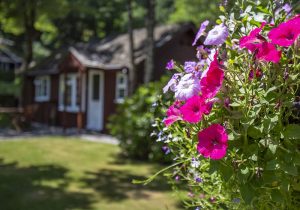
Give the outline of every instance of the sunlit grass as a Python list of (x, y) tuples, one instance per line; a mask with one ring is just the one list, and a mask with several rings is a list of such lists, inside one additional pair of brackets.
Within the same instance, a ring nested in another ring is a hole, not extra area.
[(0, 199), (1, 209), (10, 210), (52, 210), (75, 209), (93, 209), (97, 210), (116, 209), (120, 210), (141, 209), (148, 210), (171, 209), (179, 209), (178, 201), (165, 182), (163, 178), (157, 180), (148, 186), (143, 186), (131, 184), (131, 179), (144, 179), (158, 170), (161, 166), (142, 162), (128, 162), (118, 157), (119, 149), (117, 146), (113, 145), (82, 141), (82, 140), (58, 137), (52, 138), (44, 138), (19, 141), (0, 141)]

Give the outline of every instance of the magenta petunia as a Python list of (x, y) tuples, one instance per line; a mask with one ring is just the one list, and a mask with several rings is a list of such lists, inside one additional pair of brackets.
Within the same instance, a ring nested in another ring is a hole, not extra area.
[(260, 27), (258, 28), (253, 29), (249, 34), (249, 35), (241, 37), (241, 38), (239, 42), (240, 48), (246, 48), (252, 52), (253, 52), (260, 46), (258, 45), (266, 41), (260, 34), (260, 33), (265, 25), (265, 23), (262, 23)]
[(226, 153), (228, 145), (227, 143), (228, 141), (228, 135), (226, 132), (225, 128), (219, 124), (214, 124), (209, 127), (203, 130), (198, 133), (198, 140), (197, 151), (206, 158), (210, 158), (216, 160), (221, 159), (226, 156)]
[(245, 36), (240, 39), (240, 47), (243, 48), (247, 48), (247, 49), (255, 54), (256, 59), (269, 62), (278, 63), (280, 60), (281, 55), (281, 51), (277, 50), (274, 44), (267, 42), (267, 41), (264, 37), (260, 35), (260, 33), (265, 25), (265, 23), (262, 23), (260, 27), (258, 28), (253, 29), (248, 36)]
[(266, 61), (270, 62), (277, 63), (280, 61), (281, 55), (281, 51), (277, 50), (275, 46), (271, 43), (265, 42), (261, 44), (260, 44), (257, 51), (256, 58), (259, 60)]
[(166, 126), (169, 126), (175, 122), (182, 119), (182, 115), (180, 110), (179, 107), (179, 103), (177, 102), (176, 101), (173, 105), (168, 108), (167, 113), (167, 119), (166, 117), (163, 121)]
[(217, 53), (215, 53), (214, 58), (215, 59), (211, 62), (209, 67), (207, 71), (203, 73), (203, 76), (200, 82), (201, 89), (202, 95), (205, 98), (213, 98), (217, 93), (220, 89), (222, 85), (224, 78), (224, 71), (221, 69), (219, 64), (217, 60)]
[(203, 114), (209, 114), (211, 110), (213, 102), (206, 103), (204, 98), (200, 96), (194, 96), (190, 98), (189, 98), (185, 104), (180, 108), (180, 112), (182, 113), (183, 119), (184, 120), (190, 123), (197, 123), (200, 121), (201, 121)]
[(275, 28), (271, 29), (268, 35), (269, 39), (271, 40), (273, 44), (276, 44), (280, 46), (287, 47), (291, 46), (299, 36), (300, 34), (300, 16), (297, 16), (292, 19), (286, 22), (280, 24)]
[(192, 44), (192, 46), (195, 46), (198, 40), (203, 34), (206, 28), (209, 23), (209, 21), (207, 20), (203, 22), (202, 22), (200, 27)]

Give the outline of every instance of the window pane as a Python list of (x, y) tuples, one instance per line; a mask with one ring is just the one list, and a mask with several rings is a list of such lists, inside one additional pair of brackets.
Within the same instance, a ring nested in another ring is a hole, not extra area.
[(47, 94), (47, 81), (48, 80), (44, 79), (42, 81), (42, 96), (45, 96), (46, 98)]
[[(81, 95), (80, 90), (79, 87), (80, 89), (79, 82), (79, 77), (76, 77), (76, 106), (79, 106), (80, 104), (80, 93)], [(81, 85), (82, 87), (82, 84)]]
[(120, 74), (118, 83), (120, 84), (124, 84), (124, 77), (125, 76), (121, 75)]
[(99, 93), (100, 89), (99, 90), (100, 86), (100, 76), (98, 75), (93, 75), (93, 79), (92, 83), (93, 82), (92, 84), (93, 88), (92, 93), (92, 99), (95, 100), (99, 100), (99, 95), (100, 91)]
[(125, 89), (121, 89), (121, 87), (118, 91), (118, 99), (123, 99), (125, 96)]
[(71, 106), (72, 104), (72, 85), (69, 83), (67, 83), (66, 86), (66, 104), (67, 106)]

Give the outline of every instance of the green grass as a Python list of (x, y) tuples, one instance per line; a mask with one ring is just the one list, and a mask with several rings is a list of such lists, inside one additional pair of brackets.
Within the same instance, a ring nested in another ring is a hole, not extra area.
[(117, 146), (83, 141), (75, 139), (52, 138), (54, 137), (19, 141), (4, 141), (0, 142), (0, 207), (4, 210), (72, 210), (79, 209), (112, 210), (145, 210), (180, 209), (179, 201), (173, 194), (163, 178), (159, 178), (148, 186), (130, 184), (132, 179), (145, 179), (151, 174), (157, 171), (162, 166), (139, 162), (127, 162), (118, 157), (119, 149)]

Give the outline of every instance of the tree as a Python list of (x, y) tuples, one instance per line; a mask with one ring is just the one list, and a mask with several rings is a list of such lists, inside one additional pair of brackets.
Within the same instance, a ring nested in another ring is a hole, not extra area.
[(128, 31), (129, 45), (130, 63), (129, 80), (129, 94), (132, 95), (135, 89), (136, 83), (136, 69), (134, 53), (134, 48), (133, 31), (133, 27), (132, 8), (132, 2), (131, 0), (127, 0), (127, 4), (128, 20)]
[(33, 50), (33, 45), (35, 41), (40, 41), (42, 33), (53, 26), (49, 19), (54, 16), (58, 16), (63, 13), (64, 9), (64, 0), (53, 0), (49, 1), (45, 0), (0, 0), (0, 20), (1, 28), (5, 33), (9, 33), (14, 35), (23, 37), (25, 46), (24, 48), (25, 60), (25, 71), (29, 66), (34, 57)]
[(154, 61), (154, 36), (155, 16), (155, 0), (147, 0), (146, 3), (146, 10), (147, 8), (146, 22), (147, 37), (146, 46), (146, 55), (145, 68), (144, 79), (144, 83), (148, 83), (153, 79)]

